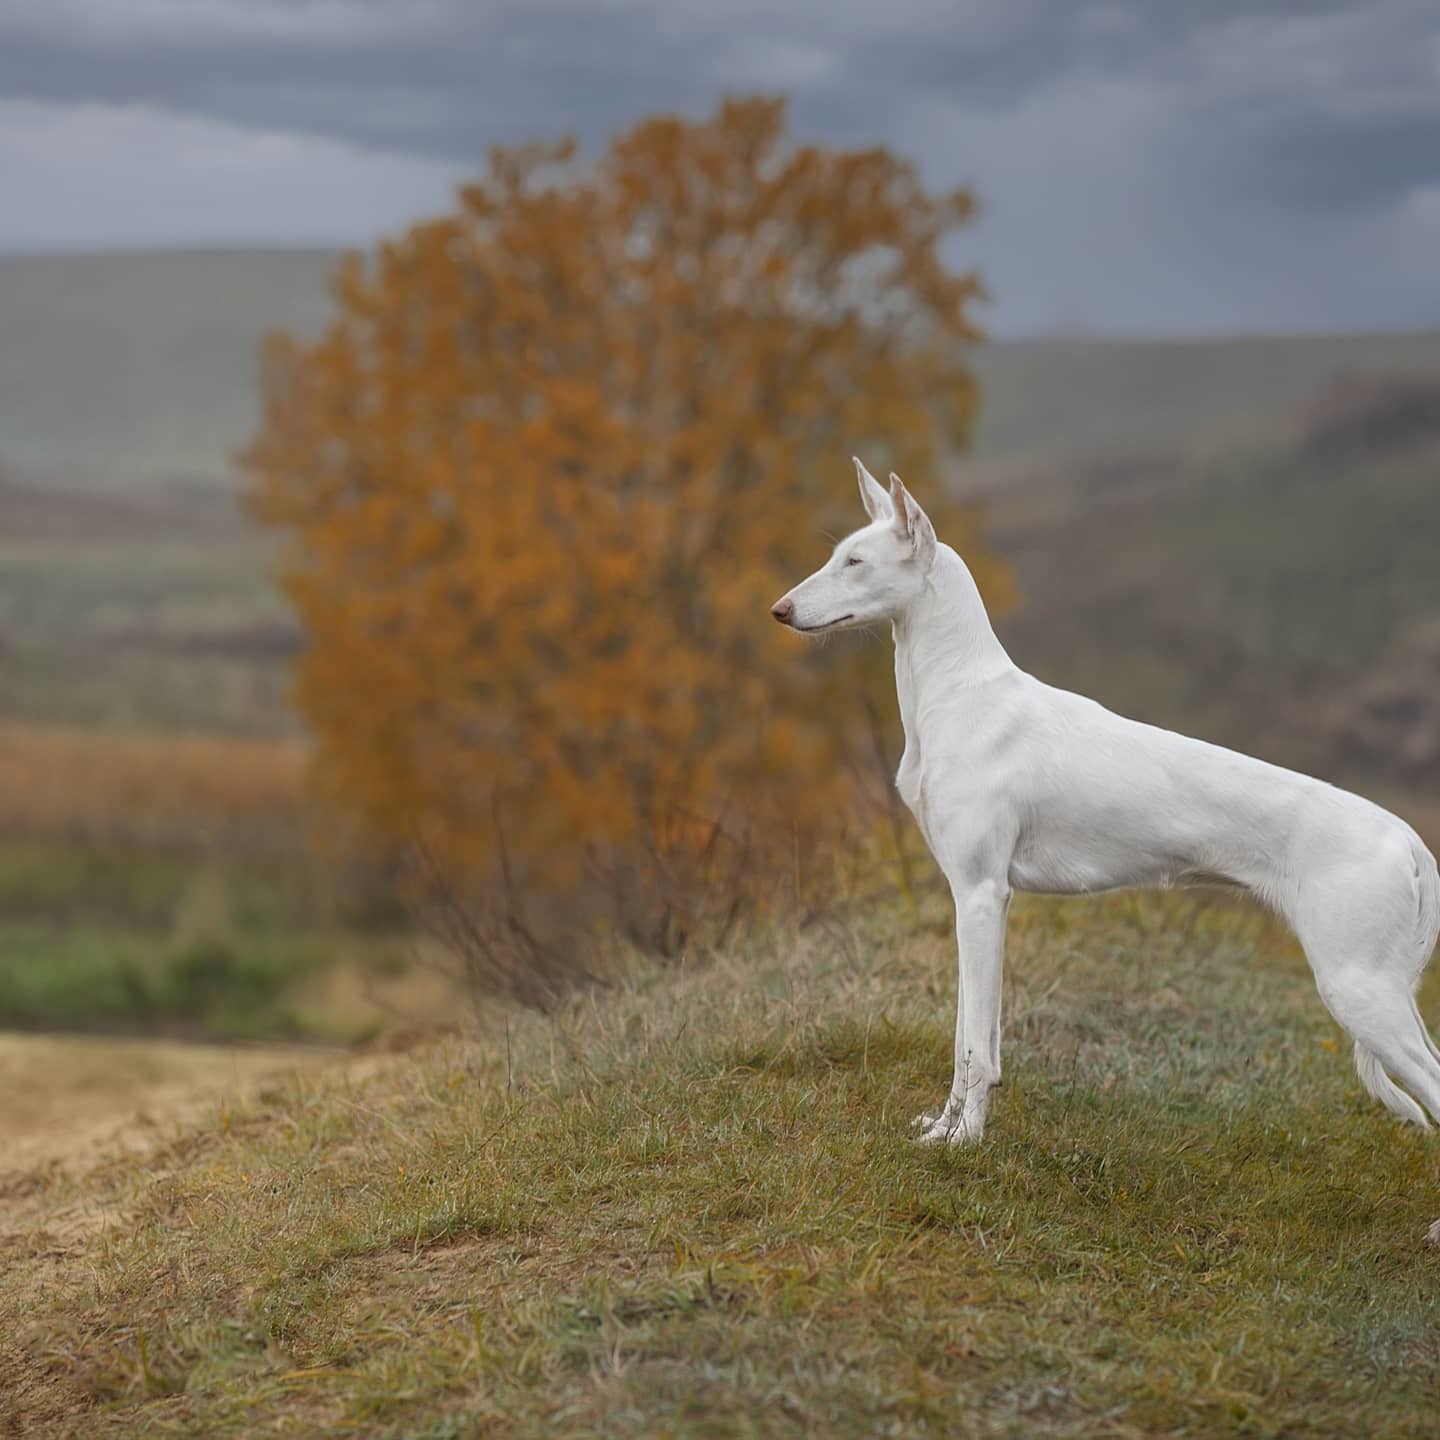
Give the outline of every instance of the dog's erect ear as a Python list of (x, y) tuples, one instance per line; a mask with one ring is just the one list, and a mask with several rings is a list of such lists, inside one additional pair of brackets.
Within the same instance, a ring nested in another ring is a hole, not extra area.
[(852, 457), (857, 475), (861, 497), (866, 511), (872, 521), (889, 520), (892, 516), (891, 502), (885, 490), (867, 469), (858, 457)]
[(895, 530), (903, 537), (909, 540), (919, 561), (927, 569), (934, 555), (937, 541), (931, 521), (895, 473), (891, 471), (889, 499), (893, 509)]

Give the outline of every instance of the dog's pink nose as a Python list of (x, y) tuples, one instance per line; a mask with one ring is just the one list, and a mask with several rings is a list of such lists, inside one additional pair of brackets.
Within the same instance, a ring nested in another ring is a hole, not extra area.
[(783, 624), (789, 624), (793, 616), (794, 610), (793, 601), (788, 598), (782, 598), (772, 606), (772, 614), (777, 621)]

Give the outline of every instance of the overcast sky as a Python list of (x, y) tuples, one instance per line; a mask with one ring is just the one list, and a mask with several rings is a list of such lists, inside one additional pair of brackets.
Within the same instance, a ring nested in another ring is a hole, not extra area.
[(267, 241), (363, 243), (447, 206), (453, 185), (480, 167), (489, 144), (573, 132), (593, 151), (613, 129), (659, 109), (704, 114), (724, 92), (786, 92), (799, 134), (833, 142), (882, 141), (915, 157), (935, 184), (974, 183), (985, 211), (956, 253), (982, 270), (994, 298), (984, 318), (994, 333), (1148, 333), (1440, 326), (1440, 0), (951, 0), (194, 0), (0, 0), (0, 251)]

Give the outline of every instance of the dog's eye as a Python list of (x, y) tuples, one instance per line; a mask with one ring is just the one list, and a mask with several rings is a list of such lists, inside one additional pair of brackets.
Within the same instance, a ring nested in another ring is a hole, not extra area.
[(857, 555), (852, 555), (847, 559), (846, 564), (847, 567), (859, 565), (864, 563), (863, 559)]

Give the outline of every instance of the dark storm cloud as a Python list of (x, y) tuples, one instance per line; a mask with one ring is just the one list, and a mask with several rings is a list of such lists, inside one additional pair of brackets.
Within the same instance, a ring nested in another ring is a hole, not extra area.
[[(295, 129), (343, 141), (462, 160), (492, 141), (570, 129), (593, 137), (638, 112), (707, 107), (721, 88), (778, 88), (795, 95), (797, 107), (857, 133), (882, 131), (890, 110), (930, 94), (976, 109), (1004, 111), (1072, 75), (1153, 75), (1170, 89), (1172, 101), (1216, 129), (1215, 143), (1276, 134), (1279, 156), (1320, 174), (1329, 146), (1348, 143), (1353, 158), (1384, 157), (1383, 171), (1400, 183), (1435, 166), (1434, 129), (1406, 130), (1410, 121), (1432, 128), (1440, 118), (1440, 25), (1430, 0), (1353, 0), (1349, 3), (1157, 3), (1153, 0), (1076, 4), (1071, 0), (977, 0), (961, 3), (813, 1), (788, 5), (667, 3), (663, 0), (448, 0), (410, 5), (393, 0), (54, 0), (46, 6), (15, 0), (0, 9), (0, 94), (45, 101), (155, 104), (244, 126)], [(1412, 116), (1363, 113), (1388, 88), (1412, 92)]]
[(269, 23), (266, 5), (248, 7), (235, 0), (221, 25), (222, 6), (207, 4), (162, 14), (145, 6), (129, 28), (78, 24), (76, 7), (0, 14), (0, 93), (34, 100), (159, 105), (237, 125), (298, 130), (342, 141), (458, 160), (468, 160), (490, 143), (571, 129), (594, 136), (635, 112), (695, 106), (698, 90), (711, 101), (713, 50), (697, 42), (707, 27), (678, 23), (646, 5), (552, 4), (405, 6), (361, 3), (296, 6), (311, 23)]
[[(580, 0), (137, 0), (0, 0), (0, 98), (64, 106), (143, 106), (251, 131), (282, 132), (467, 170), (492, 143), (573, 132), (593, 145), (616, 126), (657, 110), (706, 111), (725, 90), (788, 93), (800, 131), (838, 141), (887, 141), (908, 150), (938, 182), (976, 181), (987, 206), (982, 259), (1012, 325), (1044, 326), (1074, 301), (1135, 327), (1158, 306), (1177, 324), (1201, 324), (1215, 311), (1203, 289), (1231, 262), (1281, 261), (1287, 224), (1298, 234), (1316, 219), (1346, 227), (1347, 245), (1378, 225), (1391, 265), (1434, 237), (1432, 188), (1440, 184), (1440, 8), (1430, 0), (1094, 0), (806, 0), (779, 7), (756, 0)], [(1038, 235), (1048, 211), (1063, 215), (1074, 236)], [(1067, 279), (1066, 262), (1079, 246), (1091, 279)], [(1394, 216), (1420, 204), (1406, 231), (1392, 233)], [(1239, 315), (1251, 301), (1241, 286), (1227, 301)], [(1354, 265), (1334, 231), (1335, 265)], [(1128, 284), (1135, 293), (1106, 301), (1104, 290)], [(1155, 294), (1138, 299), (1153, 264)]]

